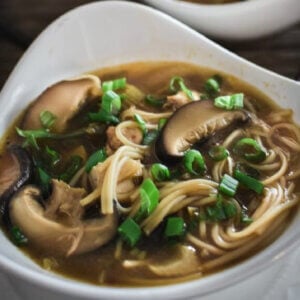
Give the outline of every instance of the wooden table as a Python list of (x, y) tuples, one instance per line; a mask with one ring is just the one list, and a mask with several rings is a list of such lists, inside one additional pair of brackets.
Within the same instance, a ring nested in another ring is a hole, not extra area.
[[(0, 88), (2, 87), (6, 79), (16, 63), (33, 39), (52, 21), (60, 15), (72, 8), (93, 1), (83, 0), (0, 0)], [(220, 44), (241, 56), (253, 62), (273, 71), (291, 78), (300, 78), (300, 23), (276, 35), (263, 39), (244, 42), (233, 42), (216, 41)], [(141, 1), (131, 1), (135, 3)]]

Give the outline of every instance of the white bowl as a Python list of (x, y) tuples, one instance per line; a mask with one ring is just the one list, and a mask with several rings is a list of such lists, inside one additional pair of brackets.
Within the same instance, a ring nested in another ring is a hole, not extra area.
[(143, 0), (146, 2), (166, 12), (198, 30), (203, 33), (213, 37), (224, 39), (237, 40), (251, 39), (260, 37), (274, 33), (300, 21), (300, 4), (299, 0), (251, 0), (233, 3), (217, 5), (208, 5), (191, 3), (175, 0)]
[[(108, 1), (83, 6), (68, 13), (58, 19), (45, 30), (29, 48), (13, 71), (0, 94), (0, 136), (20, 111), (45, 88), (56, 81), (102, 67), (136, 61), (165, 60), (184, 61), (220, 70), (238, 77), (262, 90), (281, 105), (291, 107), (295, 112), (296, 119), (300, 121), (300, 84), (265, 70), (240, 58), (215, 44), (206, 38), (170, 17), (153, 9), (126, 2)], [(98, 287), (64, 278), (41, 269), (13, 245), (4, 235), (0, 232), (0, 266), (14, 284), (16, 290), (32, 299), (128, 299), (132, 300), (149, 299), (189, 299), (210, 294), (206, 299), (220, 299), (220, 294), (215, 291), (222, 290), (221, 294), (232, 299), (237, 295), (244, 295), (243, 300), (250, 295), (260, 299), (263, 292), (282, 268), (283, 261), (279, 259), (295, 246), (300, 237), (300, 214), (297, 214), (292, 223), (282, 236), (266, 249), (241, 264), (202, 279), (170, 286), (139, 288), (120, 288)]]

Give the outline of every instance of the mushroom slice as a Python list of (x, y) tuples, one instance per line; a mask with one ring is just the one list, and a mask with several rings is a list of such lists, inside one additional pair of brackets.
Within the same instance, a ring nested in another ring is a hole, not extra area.
[(32, 176), (33, 170), (33, 164), (31, 159), (28, 153), (25, 149), (18, 145), (12, 145), (8, 150), (0, 159), (0, 211), (3, 217), (5, 222), (7, 221), (9, 222), (8, 208), (8, 204), (11, 198), (15, 192), (19, 190), (22, 186), (28, 182)]
[(22, 127), (23, 129), (28, 130), (38, 129), (42, 127), (40, 120), (40, 114), (44, 111), (48, 111), (55, 115), (57, 118), (51, 130), (58, 133), (62, 132), (67, 128), (68, 122), (71, 119), (85, 106), (96, 99), (96, 96), (100, 96), (101, 86), (100, 81), (98, 77), (93, 75), (83, 75), (83, 76), (70, 80), (65, 80), (57, 83), (48, 88), (31, 104), (26, 113), (23, 120)]
[(35, 186), (28, 185), (15, 194), (10, 203), (9, 208), (11, 220), (14, 225), (18, 226), (31, 243), (36, 247), (45, 251), (50, 254), (56, 255), (67, 256), (80, 254), (94, 250), (109, 242), (115, 235), (117, 231), (118, 221), (118, 215), (116, 210), (112, 213), (96, 219), (81, 220), (76, 226), (67, 226), (52, 220), (45, 217), (45, 210), (38, 200), (40, 196), (40, 191)]
[(229, 111), (223, 110), (214, 106), (212, 101), (206, 100), (191, 102), (183, 106), (176, 111), (175, 111), (161, 131), (155, 145), (156, 156), (167, 163), (173, 163), (179, 161), (185, 151), (191, 147), (195, 143), (214, 134), (218, 131), (227, 127), (231, 124), (238, 121), (245, 122), (248, 120), (249, 116), (245, 111), (241, 110)]

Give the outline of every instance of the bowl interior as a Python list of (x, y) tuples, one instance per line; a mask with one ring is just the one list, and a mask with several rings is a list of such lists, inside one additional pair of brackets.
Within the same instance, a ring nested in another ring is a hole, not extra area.
[[(0, 94), (0, 135), (4, 132), (15, 116), (19, 112), (46, 87), (59, 80), (103, 67), (136, 61), (166, 60), (190, 62), (225, 72), (240, 78), (261, 90), (281, 105), (294, 109), (296, 121), (300, 121), (300, 104), (298, 100), (300, 92), (300, 85), (295, 82), (271, 73), (236, 56), (175, 20), (155, 10), (139, 5), (118, 1), (109, 1), (91, 4), (74, 10), (61, 17), (46, 29), (31, 46), (17, 65)], [(282, 255), (287, 251), (286, 245), (295, 246), (293, 242), (299, 238), (300, 216), (298, 213), (292, 224), (278, 240), (264, 251), (236, 267), (203, 279), (192, 282), (179, 284), (173, 287), (171, 293), (169, 287), (163, 287), (140, 289), (116, 289), (101, 287), (95, 287), (61, 278), (42, 270), (15, 248), (1, 232), (0, 237), (0, 265), (11, 272), (44, 287), (61, 290), (65, 293), (83, 295), (90, 299), (99, 299), (99, 292), (106, 299), (118, 299), (121, 295), (123, 299), (152, 299), (155, 295), (160, 299), (176, 299), (185, 296), (202, 295), (231, 284), (253, 274)]]

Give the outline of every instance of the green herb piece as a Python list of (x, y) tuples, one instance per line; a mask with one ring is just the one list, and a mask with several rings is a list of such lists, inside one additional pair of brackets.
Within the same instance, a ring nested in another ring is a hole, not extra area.
[(175, 76), (171, 78), (169, 86), (170, 91), (176, 93), (174, 92), (178, 92), (180, 90), (185, 93), (190, 100), (194, 100), (193, 94), (191, 90), (187, 88), (184, 82), (184, 80), (183, 78), (178, 76)]
[(44, 170), (40, 167), (39, 167), (35, 170), (37, 170), (37, 178), (38, 184), (40, 187), (43, 195), (48, 195), (50, 190), (50, 188), (51, 176)]
[(230, 197), (233, 197), (236, 193), (239, 183), (237, 180), (227, 174), (225, 174), (222, 179), (219, 186), (219, 191), (223, 194)]
[(127, 218), (118, 228), (118, 232), (121, 237), (129, 246), (134, 247), (137, 243), (141, 237), (142, 233), (141, 229), (137, 223), (131, 218)]
[(142, 219), (148, 216), (154, 211), (158, 204), (159, 196), (159, 191), (151, 179), (147, 178), (149, 179), (145, 179), (140, 188), (140, 207), (134, 219), (138, 222)]
[(120, 123), (120, 121), (117, 117), (110, 113), (102, 109), (99, 112), (95, 113), (89, 113), (88, 116), (89, 120), (93, 122), (103, 122), (103, 123), (116, 125)]
[(109, 90), (103, 94), (102, 98), (102, 102), (101, 104), (102, 110), (106, 111), (109, 114), (115, 115), (119, 113), (122, 104), (120, 96), (113, 91), (111, 90)]
[(241, 222), (247, 225), (251, 224), (253, 221), (253, 219), (252, 218), (248, 216), (247, 212), (244, 210), (242, 210), (241, 213)]
[(152, 131), (148, 131), (144, 136), (142, 143), (144, 145), (148, 145), (152, 144), (155, 139), (157, 138), (159, 131), (157, 130), (150, 130)]
[(215, 106), (226, 110), (234, 110), (243, 108), (243, 103), (244, 95), (243, 93), (239, 93), (237, 94), (230, 95), (224, 96), (222, 96), (215, 98), (214, 103)]
[(125, 77), (121, 78), (119, 78), (114, 80), (108, 81), (104, 81), (102, 84), (102, 89), (103, 93), (104, 93), (111, 90), (115, 90), (122, 89), (126, 87), (127, 81)]
[(213, 96), (220, 92), (220, 83), (217, 79), (217, 76), (216, 76), (209, 78), (205, 83), (204, 88), (208, 95)]
[(234, 177), (242, 184), (251, 190), (255, 191), (256, 193), (260, 194), (263, 192), (264, 186), (262, 182), (254, 178), (253, 178), (242, 172), (237, 169), (235, 169), (234, 172)]
[(145, 100), (146, 103), (152, 106), (157, 107), (162, 107), (164, 105), (165, 101), (165, 99), (163, 98), (159, 98), (155, 96), (151, 95), (146, 95)]
[(167, 121), (167, 119), (165, 118), (161, 118), (160, 120), (159, 118), (158, 127), (158, 131), (159, 131), (163, 128)]
[(85, 170), (88, 174), (94, 166), (101, 162), (105, 161), (107, 157), (107, 156), (106, 152), (104, 148), (103, 148), (99, 150), (90, 155), (90, 156), (87, 160), (86, 164), (85, 165)]
[(65, 182), (69, 182), (80, 168), (81, 168), (83, 161), (83, 160), (80, 156), (74, 155), (75, 156), (71, 156), (70, 160), (67, 162), (67, 166), (64, 172), (64, 173), (59, 176), (59, 179), (65, 181)]
[(240, 156), (246, 160), (250, 162), (257, 163), (264, 161), (266, 158), (267, 154), (265, 150), (257, 141), (251, 138), (242, 138), (235, 144), (233, 149), (234, 153)]
[(187, 172), (193, 175), (201, 175), (206, 169), (206, 167), (204, 159), (202, 155), (199, 151), (193, 149), (185, 152), (183, 159), (183, 164)]
[(168, 217), (164, 233), (165, 237), (170, 238), (178, 237), (182, 237), (185, 233), (186, 229), (186, 225), (182, 217)]
[(49, 111), (42, 111), (40, 114), (40, 121), (42, 125), (42, 127), (46, 129), (50, 129), (54, 124), (57, 118), (54, 114)]
[(10, 230), (10, 231), (12, 238), (13, 242), (18, 246), (22, 246), (28, 243), (28, 239), (25, 236), (17, 226), (13, 226)]
[(208, 152), (209, 156), (215, 161), (219, 161), (223, 160), (228, 157), (229, 153), (229, 152), (225, 147), (221, 146), (213, 146)]
[(45, 151), (47, 155), (47, 157), (49, 160), (51, 166), (54, 167), (60, 162), (61, 157), (59, 153), (53, 149), (52, 149), (47, 146), (46, 145)]
[(147, 134), (147, 130), (146, 123), (142, 117), (138, 114), (135, 114), (134, 116), (134, 120), (136, 121), (139, 126), (140, 130), (141, 129), (144, 136)]
[(152, 165), (150, 170), (153, 178), (157, 181), (165, 181), (170, 179), (170, 172), (167, 166), (164, 165), (159, 163), (156, 163)]

